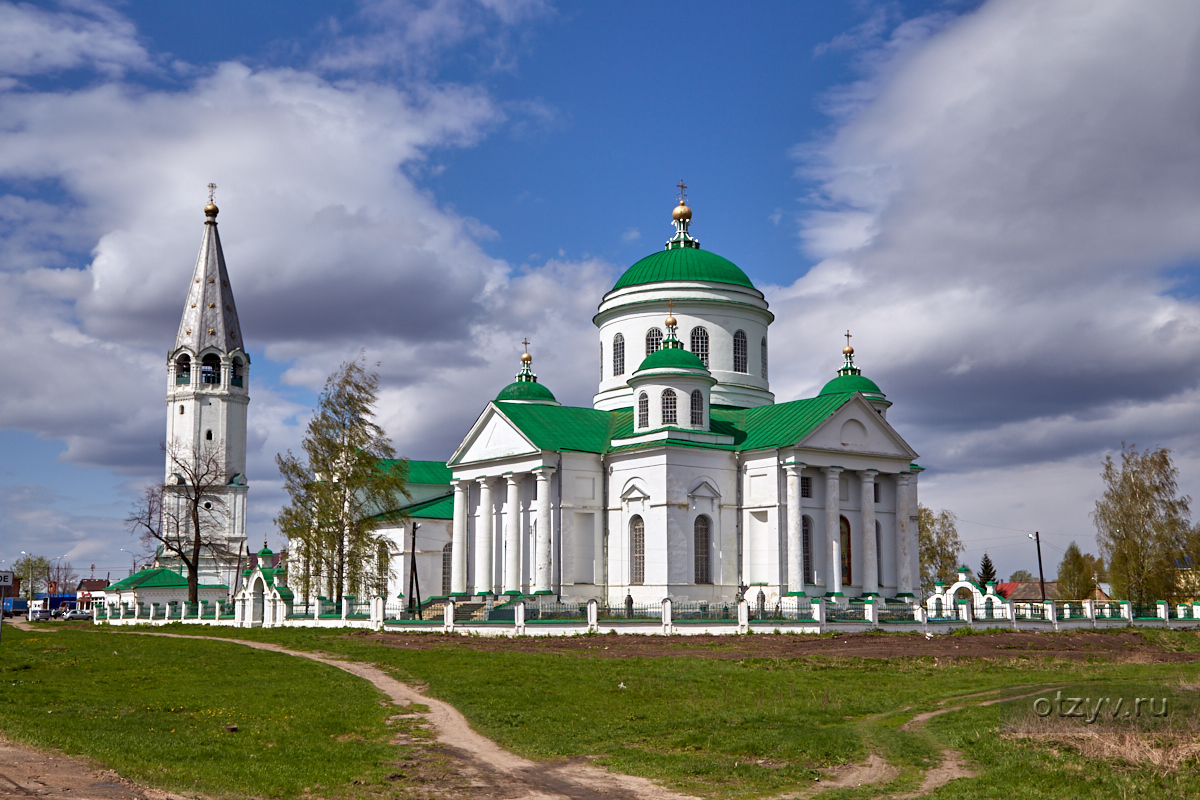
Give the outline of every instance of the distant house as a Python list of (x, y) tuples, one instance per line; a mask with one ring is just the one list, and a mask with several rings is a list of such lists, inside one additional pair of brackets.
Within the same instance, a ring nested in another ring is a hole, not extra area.
[[(996, 588), (998, 593), (1005, 597), (1007, 601), (1015, 603), (1028, 602), (1042, 602), (1041, 584), (1037, 581), (1026, 582), (1007, 582), (999, 583)], [(1088, 599), (1107, 603), (1111, 598), (1103, 588), (1097, 587), (1087, 598), (1059, 598), (1058, 593), (1058, 581), (1045, 581), (1045, 600), (1071, 600)]]
[(104, 591), (109, 584), (108, 580), (96, 578), (81, 579), (75, 588), (76, 600), (76, 609), (86, 611), (93, 611), (94, 603), (103, 603)]

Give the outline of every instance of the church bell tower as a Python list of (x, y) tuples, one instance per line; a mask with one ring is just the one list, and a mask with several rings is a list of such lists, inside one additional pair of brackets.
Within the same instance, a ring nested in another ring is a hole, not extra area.
[[(221, 521), (217, 525), (218, 538), (224, 537), (227, 554), (239, 553), (246, 540), (246, 479), (247, 415), (250, 359), (246, 353), (217, 227), (218, 208), (212, 201), (213, 184), (205, 210), (204, 232), (173, 350), (169, 351), (167, 369), (167, 449), (164, 503), (172, 503), (172, 489), (185, 481), (174, 462), (173, 454), (205, 455), (219, 460)], [(214, 553), (219, 563), (224, 554)]]

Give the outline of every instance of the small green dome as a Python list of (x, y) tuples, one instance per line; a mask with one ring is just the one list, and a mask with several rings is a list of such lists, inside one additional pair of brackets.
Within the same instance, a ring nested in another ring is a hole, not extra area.
[(755, 288), (746, 274), (734, 263), (714, 253), (694, 247), (677, 247), (651, 254), (629, 267), (615, 285), (614, 290), (636, 285), (675, 281), (728, 283), (749, 288)]
[(840, 374), (824, 386), (819, 396), (836, 394), (860, 392), (866, 395), (877, 395), (884, 398), (883, 393), (875, 383), (860, 374)]
[(669, 347), (660, 349), (646, 357), (635, 372), (653, 369), (665, 368), (695, 370), (708, 372), (700, 358), (694, 354), (680, 347)]
[(550, 390), (543, 385), (532, 381), (518, 381), (510, 384), (497, 395), (496, 401), (510, 401), (544, 403), (557, 403), (556, 399)]

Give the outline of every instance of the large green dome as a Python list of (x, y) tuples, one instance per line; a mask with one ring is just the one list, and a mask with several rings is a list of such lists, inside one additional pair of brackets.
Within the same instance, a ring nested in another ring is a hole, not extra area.
[(501, 391), (496, 398), (496, 401), (509, 401), (543, 403), (553, 403), (557, 402), (551, 391), (543, 385), (532, 381), (519, 381), (510, 384)]
[(746, 274), (734, 263), (714, 253), (688, 246), (659, 251), (643, 258), (627, 269), (615, 285), (614, 290), (636, 285), (674, 281), (727, 283), (750, 288), (755, 288)]
[(825, 385), (821, 391), (819, 396), (848, 393), (860, 392), (866, 395), (876, 395), (883, 397), (883, 393), (874, 382), (860, 374), (840, 374)]

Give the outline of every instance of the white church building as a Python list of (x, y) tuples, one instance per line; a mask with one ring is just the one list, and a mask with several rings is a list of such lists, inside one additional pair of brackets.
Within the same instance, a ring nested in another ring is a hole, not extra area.
[[(774, 318), (763, 295), (737, 265), (701, 247), (689, 231), (692, 212), (682, 199), (672, 214), (677, 231), (665, 248), (634, 263), (602, 299), (595, 318), (602, 364), (592, 408), (564, 407), (535, 375), (528, 351), (515, 378), (482, 411), (446, 464), (411, 461), (413, 503), (388, 515), (410, 519), (385, 523), (393, 558), (393, 597), (407, 590), (412, 522), (419, 524), (415, 557), (423, 595), (468, 598), (539, 595), (620, 605), (629, 595), (636, 602), (729, 600), (754, 586), (772, 602), (779, 596), (912, 597), (919, 584), (916, 453), (886, 420), (890, 403), (878, 386), (862, 374), (847, 343), (843, 366), (815, 397), (777, 403), (769, 387), (769, 328)], [(194, 358), (213, 352), (232, 360), (235, 351), (196, 349)]]

